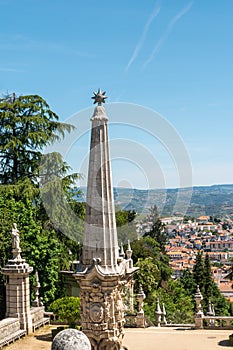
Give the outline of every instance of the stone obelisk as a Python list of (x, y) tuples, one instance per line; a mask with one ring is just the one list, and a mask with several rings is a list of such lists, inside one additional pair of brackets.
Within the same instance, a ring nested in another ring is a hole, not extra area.
[(12, 232), (12, 250), (13, 258), (8, 260), (7, 264), (2, 268), (2, 274), (6, 276), (6, 317), (18, 318), (20, 322), (20, 328), (26, 330), (27, 334), (32, 332), (32, 322), (30, 310), (30, 295), (29, 274), (33, 271), (33, 267), (29, 266), (21, 256), (20, 241), (18, 229), (16, 224), (14, 222)]
[(88, 337), (92, 346), (92, 350), (118, 350), (122, 349), (122, 341), (124, 334), (124, 318), (123, 287), (132, 277), (137, 268), (133, 268), (131, 256), (126, 259), (119, 255), (119, 251), (116, 226), (112, 184), (112, 178), (110, 161), (108, 135), (108, 118), (105, 110), (102, 105), (105, 101), (106, 97), (104, 92), (99, 89), (97, 93), (94, 93), (94, 103), (98, 104), (95, 109), (91, 120), (92, 124), (88, 179), (84, 236), (83, 250), (81, 263), (77, 272), (73, 275), (78, 281), (80, 286), (81, 304), (81, 314), (82, 330)]
[(98, 104), (91, 119), (92, 124), (89, 166), (86, 205), (85, 230), (83, 248), (83, 264), (88, 265), (96, 258), (100, 259), (102, 266), (112, 271), (117, 268), (117, 260), (119, 256), (116, 226), (112, 184), (112, 178), (109, 151), (107, 117), (104, 107), (101, 104), (106, 97), (100, 93), (95, 95), (95, 100)]

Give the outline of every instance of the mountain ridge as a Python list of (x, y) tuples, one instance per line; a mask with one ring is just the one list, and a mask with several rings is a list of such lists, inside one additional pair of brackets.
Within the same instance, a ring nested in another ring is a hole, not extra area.
[[(189, 188), (147, 189), (128, 188), (118, 187), (113, 187), (115, 204), (125, 210), (134, 210), (140, 214), (147, 214), (150, 212), (150, 208), (156, 204), (161, 216), (182, 215), (187, 215), (195, 217), (202, 215), (208, 215), (220, 217), (227, 216), (233, 218), (233, 184), (216, 184), (208, 186), (194, 186)], [(83, 188), (82, 189), (85, 195), (87, 189)]]

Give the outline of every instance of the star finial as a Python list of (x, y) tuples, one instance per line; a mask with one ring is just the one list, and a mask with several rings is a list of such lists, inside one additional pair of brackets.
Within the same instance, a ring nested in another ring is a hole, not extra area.
[(98, 103), (98, 104), (100, 107), (102, 103), (105, 103), (105, 98), (106, 100), (107, 96), (105, 96), (106, 91), (102, 92), (100, 88), (99, 87), (97, 94), (96, 92), (92, 92), (94, 93), (94, 96), (91, 98), (94, 99), (94, 103), (93, 101), (94, 105), (96, 103)]

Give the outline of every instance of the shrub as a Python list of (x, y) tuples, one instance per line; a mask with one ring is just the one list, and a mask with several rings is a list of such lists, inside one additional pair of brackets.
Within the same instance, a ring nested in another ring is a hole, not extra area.
[(54, 301), (50, 306), (51, 311), (60, 318), (59, 319), (59, 320), (64, 321), (64, 320), (68, 322), (69, 327), (74, 328), (76, 324), (80, 318), (80, 298), (78, 297), (64, 297)]

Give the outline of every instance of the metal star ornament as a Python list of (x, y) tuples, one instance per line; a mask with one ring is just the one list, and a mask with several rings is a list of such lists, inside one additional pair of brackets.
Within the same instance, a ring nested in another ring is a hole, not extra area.
[(94, 103), (93, 101), (94, 105), (96, 103), (98, 103), (99, 107), (100, 105), (101, 107), (102, 103), (105, 103), (105, 98), (106, 100), (107, 96), (105, 96), (106, 91), (102, 92), (100, 88), (99, 88), (97, 92), (93, 92), (94, 96), (91, 98), (94, 99)]

